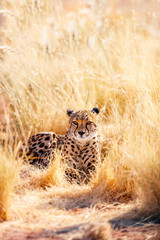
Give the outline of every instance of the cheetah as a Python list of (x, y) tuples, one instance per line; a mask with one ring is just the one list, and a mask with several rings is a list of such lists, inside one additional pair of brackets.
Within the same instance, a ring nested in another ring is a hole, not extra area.
[(91, 110), (86, 110), (74, 111), (70, 109), (67, 110), (67, 114), (69, 118), (69, 128), (66, 134), (64, 135), (55, 134), (54, 132), (44, 132), (38, 133), (30, 137), (28, 141), (28, 150), (26, 154), (28, 159), (30, 163), (36, 166), (47, 167), (51, 161), (54, 157), (55, 148), (61, 150), (62, 159), (65, 164), (66, 162), (66, 169), (65, 174), (66, 178), (70, 181), (74, 180), (78, 183), (82, 182), (86, 183), (90, 180), (92, 172), (95, 171), (96, 166), (100, 161), (100, 150), (99, 137), (97, 125), (97, 116), (99, 113), (99, 109), (95, 107)]

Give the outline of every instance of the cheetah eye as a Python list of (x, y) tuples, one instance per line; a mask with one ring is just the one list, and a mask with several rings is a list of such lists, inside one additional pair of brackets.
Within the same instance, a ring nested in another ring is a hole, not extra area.
[(88, 121), (86, 124), (87, 125), (89, 125), (93, 122)]
[(78, 122), (77, 121), (73, 121), (74, 126), (75, 125), (78, 125)]

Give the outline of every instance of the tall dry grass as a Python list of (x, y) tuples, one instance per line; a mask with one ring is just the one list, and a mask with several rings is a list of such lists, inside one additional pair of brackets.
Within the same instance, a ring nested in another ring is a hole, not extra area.
[(19, 173), (20, 163), (15, 160), (12, 155), (7, 156), (6, 153), (1, 150), (0, 159), (0, 221), (9, 219), (10, 214), (10, 210), (12, 203), (12, 196), (14, 189), (15, 183)]
[(13, 122), (14, 128), (19, 134), (19, 139), (26, 141), (30, 135), (39, 131), (54, 131), (63, 135), (67, 130), (68, 122), (66, 115), (66, 108), (81, 109), (91, 109), (95, 106), (99, 106), (101, 113), (99, 121), (101, 138), (103, 164), (98, 168), (97, 175), (93, 177), (92, 190), (103, 199), (122, 200), (139, 197), (148, 212), (153, 213), (159, 211), (160, 198), (159, 133), (160, 111), (159, 90), (160, 77), (159, 52), (159, 32), (158, 28), (159, 18), (157, 9), (158, 0), (151, 4), (153, 14), (148, 14), (147, 9), (141, 12), (139, 1), (132, 1), (119, 10), (115, 9), (120, 6), (118, 1), (112, 1), (106, 7), (95, 1), (92, 6), (82, 3), (76, 13), (66, 13), (62, 1), (22, 1), (2, 1), (3, 15), (5, 12), (6, 25), (3, 31), (3, 40), (4, 56), (0, 63), (1, 73), (0, 83), (1, 91), (8, 101), (10, 107), (8, 111)]

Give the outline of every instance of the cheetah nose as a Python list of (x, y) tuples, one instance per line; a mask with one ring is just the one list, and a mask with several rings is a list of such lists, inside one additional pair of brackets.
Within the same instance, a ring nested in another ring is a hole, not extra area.
[(82, 131), (77, 132), (80, 134), (78, 135), (82, 135), (81, 136), (86, 132)]

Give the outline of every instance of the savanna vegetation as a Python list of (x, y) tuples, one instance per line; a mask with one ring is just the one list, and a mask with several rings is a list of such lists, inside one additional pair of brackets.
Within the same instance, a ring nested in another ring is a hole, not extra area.
[[(108, 221), (125, 213), (127, 218), (139, 220), (153, 217), (157, 221), (160, 211), (160, 67), (160, 33), (159, 29), (160, 19), (159, 13), (160, 7), (160, 0), (146, 1), (122, 1), (118, 0), (110, 1), (102, 1), (20, 0), (2, 0), (0, 4), (0, 81), (1, 125), (0, 137), (1, 141), (0, 150), (0, 216), (1, 222), (0, 233), (4, 237), (8, 229), (20, 229), (24, 231), (48, 231), (83, 223), (85, 231), (78, 234), (76, 239), (113, 239), (111, 226)], [(19, 156), (18, 152), (21, 145), (26, 142), (29, 136), (40, 131), (53, 131), (60, 134), (66, 133), (68, 124), (66, 110), (70, 108), (75, 110), (84, 109), (91, 109), (96, 106), (100, 108), (99, 124), (99, 132), (101, 136), (101, 153), (102, 163), (97, 170), (89, 184), (80, 186), (67, 183), (64, 177), (64, 169), (58, 151), (55, 159), (48, 169), (42, 170), (33, 168)], [(71, 237), (66, 239), (75, 239)]]

